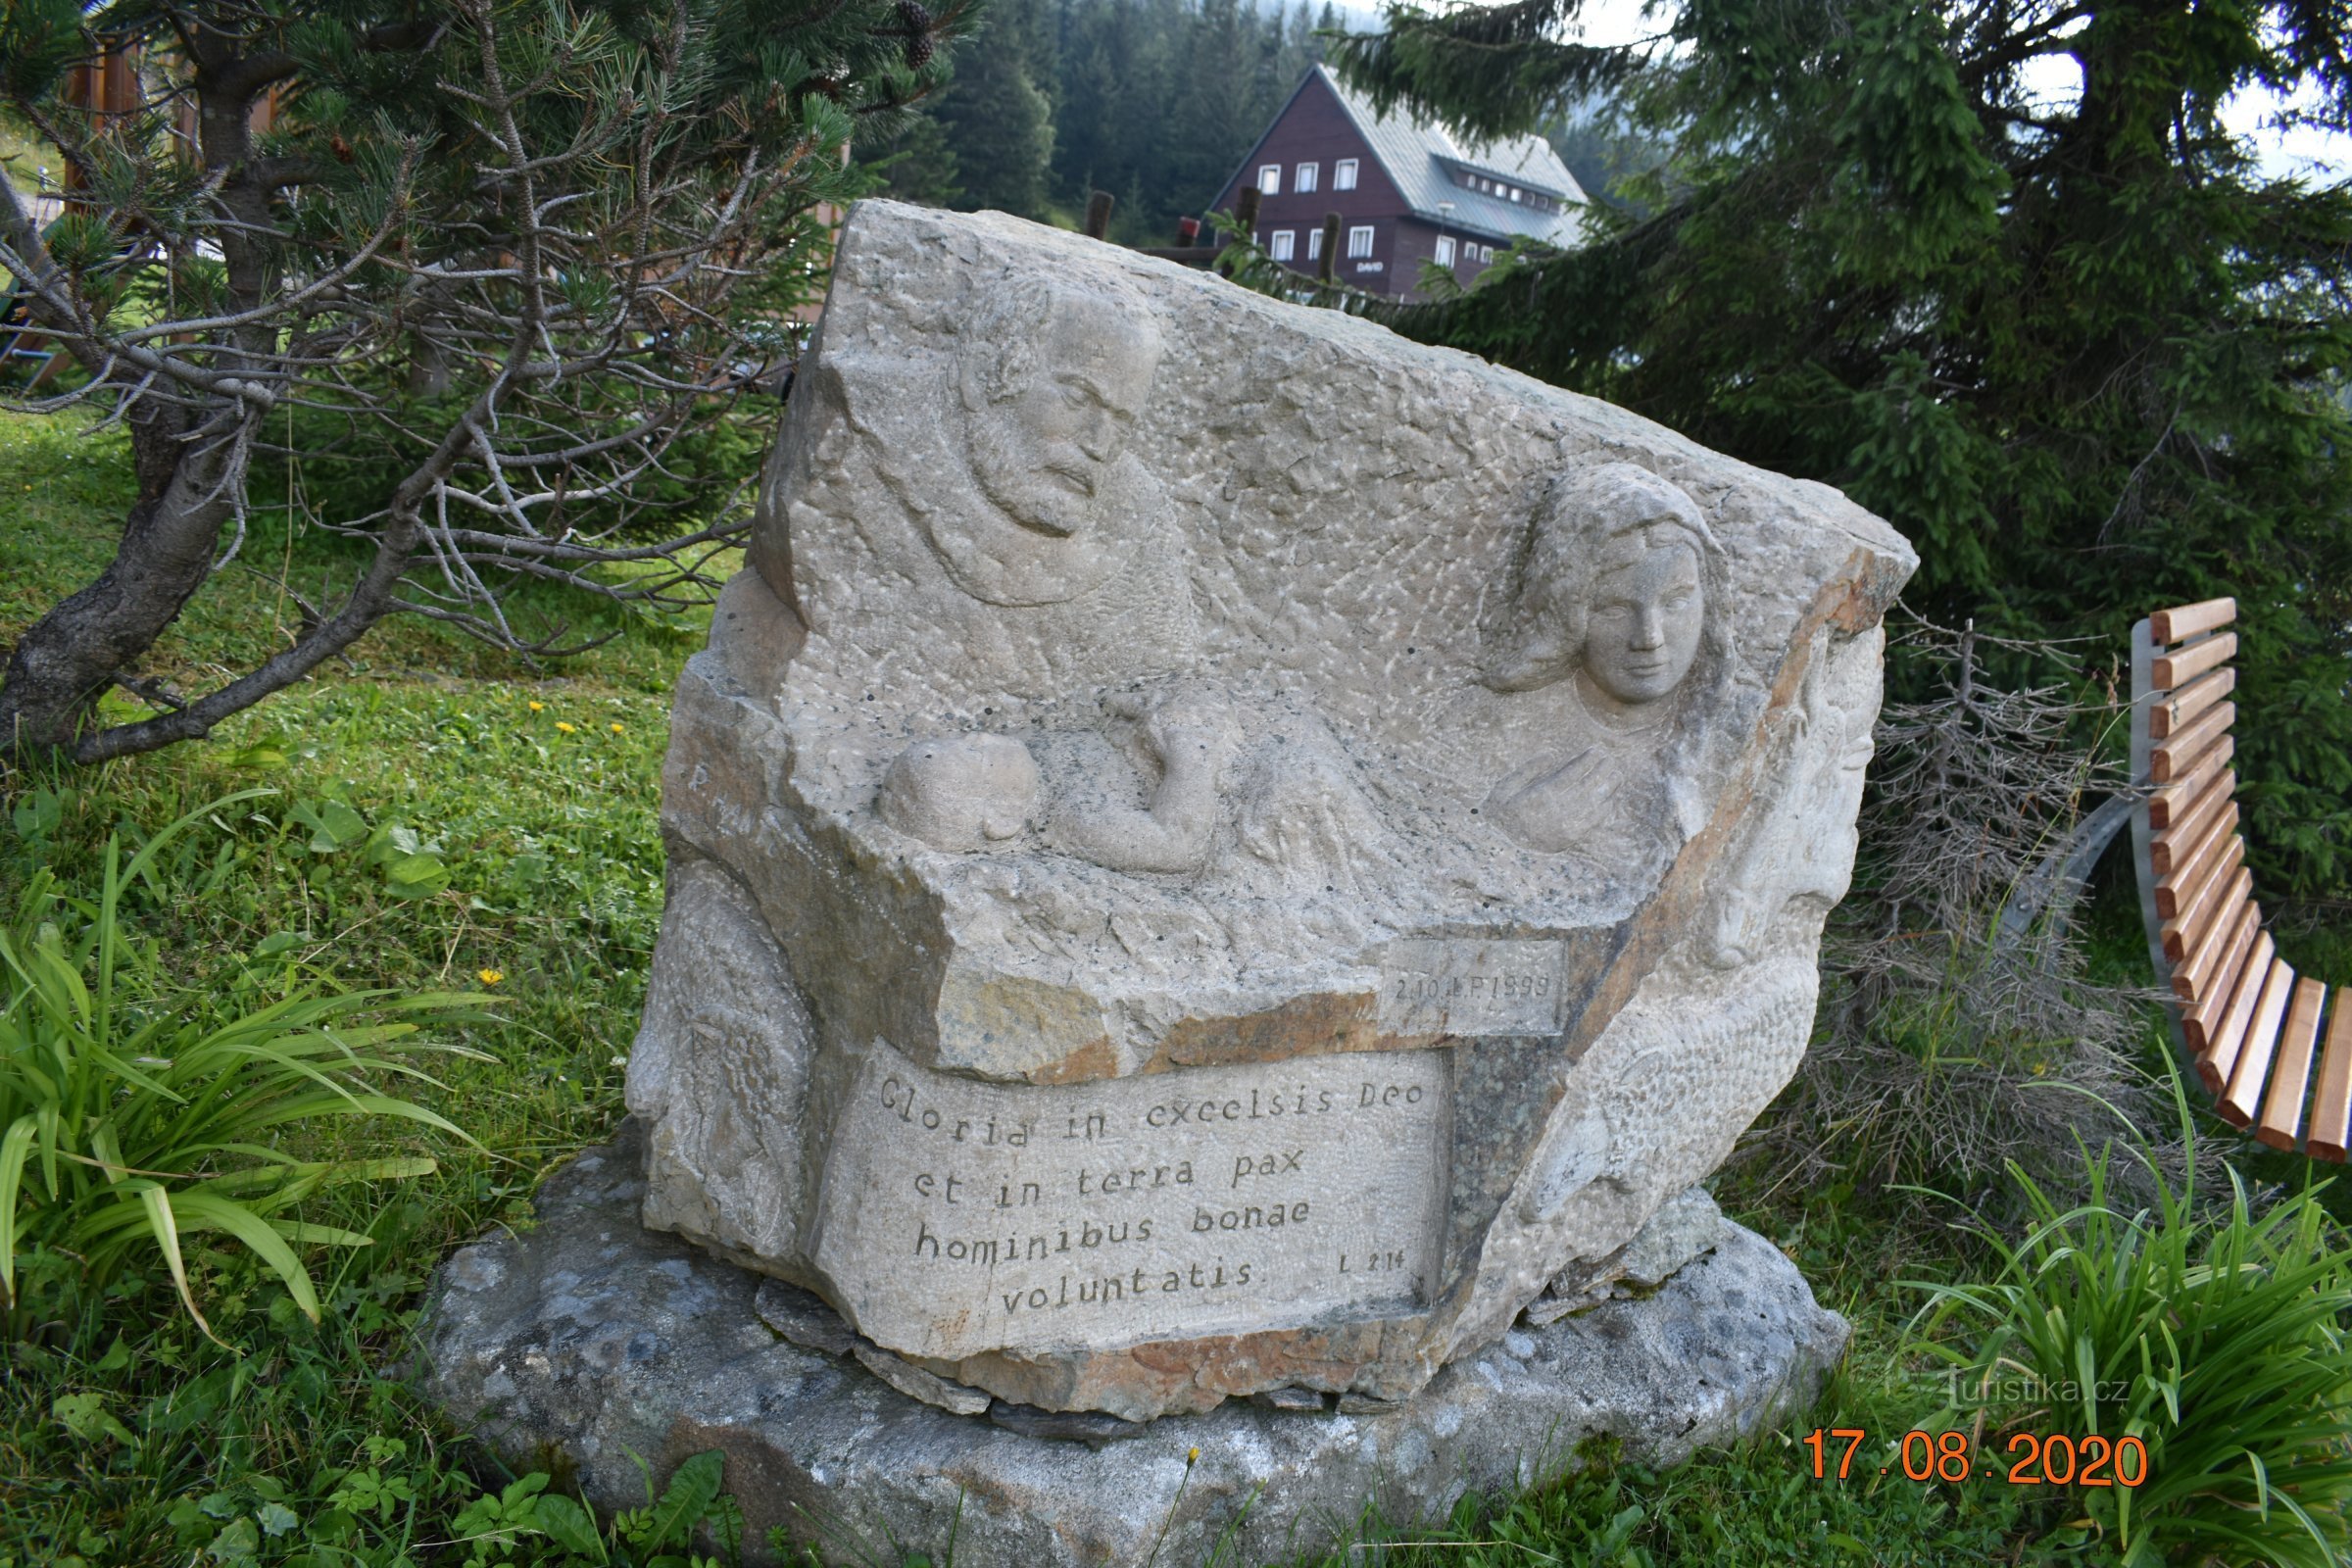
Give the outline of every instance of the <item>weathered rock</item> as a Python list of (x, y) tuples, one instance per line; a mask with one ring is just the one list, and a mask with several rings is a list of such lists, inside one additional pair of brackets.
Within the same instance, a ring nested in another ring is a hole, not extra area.
[(1629, 1292), (1628, 1288), (1653, 1288), (1719, 1240), (1723, 1221), (1722, 1211), (1705, 1189), (1693, 1186), (1664, 1203), (1626, 1246), (1600, 1259), (1583, 1260), (1552, 1279), (1545, 1291), (1525, 1308), (1525, 1318), (1539, 1327)]
[(1130, 1422), (1096, 1411), (1046, 1411), (999, 1400), (992, 1402), (988, 1412), (991, 1422), (1025, 1438), (1042, 1441), (1079, 1442), (1097, 1449), (1108, 1443), (1140, 1437), (1152, 1429), (1151, 1423)]
[(1250, 1396), (1251, 1402), (1263, 1408), (1289, 1412), (1319, 1412), (1333, 1406), (1331, 1396), (1313, 1390), (1285, 1387), (1255, 1393)]
[(788, 1342), (807, 1348), (838, 1356), (853, 1355), (858, 1338), (836, 1313), (818, 1298), (772, 1278), (762, 1281), (754, 1303), (760, 1320)]
[(942, 1552), (953, 1529), (958, 1568), (1052, 1568), (1143, 1563), (1164, 1529), (1159, 1561), (1198, 1564), (1231, 1531), (1228, 1560), (1251, 1564), (1340, 1544), (1368, 1501), (1397, 1525), (1444, 1516), (1468, 1488), (1498, 1495), (1572, 1469), (1585, 1438), (1613, 1436), (1635, 1461), (1662, 1465), (1747, 1434), (1812, 1398), (1848, 1336), (1843, 1319), (1819, 1307), (1794, 1268), (1763, 1239), (1721, 1220), (1712, 1249), (1643, 1299), (1611, 1302), (1544, 1330), (1507, 1332), (1495, 1347), (1449, 1365), (1416, 1395), (1374, 1415), (1270, 1410), (1237, 1399), (1209, 1413), (1110, 1428), (1127, 1442), (1049, 1442), (1006, 1429), (1008, 1410), (959, 1417), (906, 1396), (852, 1361), (785, 1342), (760, 1321), (760, 1278), (641, 1226), (643, 1136), (632, 1122), (619, 1140), (562, 1168), (540, 1194), (536, 1228), (494, 1236), (455, 1253), (439, 1271), (422, 1334), (427, 1394), (515, 1463), (541, 1462), (550, 1448), (570, 1457), (588, 1496), (606, 1508), (644, 1505), (641, 1454), (661, 1483), (683, 1457), (716, 1447), (726, 1455), (725, 1486), (745, 1510), (753, 1563), (776, 1561), (762, 1544), (771, 1525), (852, 1561), (845, 1542)]
[(1638, 1287), (1654, 1288), (1710, 1246), (1720, 1236), (1721, 1208), (1703, 1188), (1692, 1187), (1662, 1205), (1619, 1254), (1615, 1269), (1617, 1276)]
[(1372, 327), (1018, 220), (864, 203), (850, 215), (826, 310), (769, 461), (750, 561), (678, 686), (662, 808), (675, 876), (628, 1097), (653, 1127), (647, 1221), (820, 1295), (870, 1344), (1008, 1403), (1140, 1419), (1282, 1387), (1394, 1402), (1497, 1338), (1554, 1276), (1619, 1251), (1666, 1200), (1709, 1173), (1794, 1068), (1810, 1033), (1820, 920), (1845, 888), (1879, 686), (1880, 616), (1915, 562), (1899, 537), (1830, 489), (1750, 469), (1623, 412)]
[(957, 1415), (972, 1416), (986, 1412), (993, 1401), (988, 1395), (948, 1382), (909, 1363), (892, 1353), (860, 1341), (852, 1346), (855, 1359), (881, 1380), (907, 1396)]

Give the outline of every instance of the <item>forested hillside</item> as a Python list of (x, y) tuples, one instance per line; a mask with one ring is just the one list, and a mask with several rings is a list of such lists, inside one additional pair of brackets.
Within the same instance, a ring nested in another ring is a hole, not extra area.
[(860, 161), (886, 164), (891, 194), (961, 209), (995, 208), (1039, 218), (1082, 208), (1090, 189), (1107, 190), (1117, 198), (1112, 233), (1128, 243), (1169, 243), (1177, 217), (1201, 212), (1320, 53), (1316, 32), (1349, 24), (1330, 0), (1256, 8), (1243, 0), (994, 0), (982, 36), (959, 51), (952, 86), (894, 133), (859, 145)]

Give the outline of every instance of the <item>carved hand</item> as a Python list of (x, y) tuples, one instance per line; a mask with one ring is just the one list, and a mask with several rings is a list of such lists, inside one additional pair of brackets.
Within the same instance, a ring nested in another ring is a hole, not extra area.
[(1140, 733), (1162, 771), (1149, 812), (1106, 804), (1059, 823), (1055, 835), (1070, 850), (1116, 870), (1172, 872), (1194, 869), (1204, 856), (1215, 827), (1219, 802), (1217, 777), (1240, 745), (1240, 734), (1224, 702), (1190, 695), (1174, 697), (1144, 715)]

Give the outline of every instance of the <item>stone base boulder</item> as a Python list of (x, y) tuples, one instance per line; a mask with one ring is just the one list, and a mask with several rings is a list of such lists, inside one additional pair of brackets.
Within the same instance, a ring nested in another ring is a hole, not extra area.
[(1224, 1542), (1227, 1561), (1250, 1564), (1328, 1549), (1350, 1539), (1370, 1507), (1393, 1526), (1442, 1518), (1468, 1490), (1502, 1495), (1573, 1470), (1586, 1439), (1610, 1436), (1642, 1463), (1672, 1464), (1805, 1407), (1843, 1349), (1849, 1330), (1769, 1242), (1717, 1215), (1712, 1234), (1660, 1238), (1659, 1245), (1705, 1249), (1650, 1292), (1620, 1297), (1541, 1327), (1515, 1327), (1488, 1349), (1447, 1366), (1412, 1398), (1393, 1404), (1288, 1389), (1145, 1424), (995, 1403), (966, 1415), (928, 1402), (921, 1372), (859, 1339), (812, 1298), (641, 1226), (643, 1133), (631, 1123), (616, 1141), (575, 1159), (545, 1186), (532, 1232), (499, 1235), (456, 1252), (438, 1273), (425, 1331), (422, 1380), (430, 1398), (517, 1465), (567, 1455), (588, 1497), (604, 1508), (643, 1505), (642, 1457), (660, 1481), (686, 1456), (716, 1447), (748, 1523), (747, 1561), (781, 1561), (764, 1544), (774, 1525), (839, 1560), (890, 1560), (890, 1545), (943, 1557), (952, 1536), (957, 1568), (1203, 1562)]

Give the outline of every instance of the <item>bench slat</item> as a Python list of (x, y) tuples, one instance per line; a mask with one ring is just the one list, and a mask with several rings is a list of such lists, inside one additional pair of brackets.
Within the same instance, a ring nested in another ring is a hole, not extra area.
[(2211, 753), (2198, 759), (2192, 770), (2184, 777), (2155, 791), (2149, 798), (2150, 828), (2155, 831), (2165, 831), (2178, 821), (2218, 776), (2230, 780), (2225, 787), (2234, 792), (2235, 773), (2224, 771), (2234, 753), (2233, 737), (2225, 735)]
[(2165, 739), (2235, 689), (2237, 671), (2232, 667), (2223, 667), (2208, 672), (2175, 691), (2169, 699), (2156, 703), (2149, 711), (2149, 734), (2152, 739)]
[(2230, 1004), (2212, 1029), (2208, 1047), (2195, 1063), (2198, 1076), (2209, 1094), (2220, 1096), (2234, 1070), (2275, 955), (2275, 948), (2270, 933), (2257, 928), (2252, 945), (2231, 988)]
[(2154, 659), (2151, 669), (2151, 686), (2161, 690), (2170, 690), (2186, 684), (2195, 677), (2229, 661), (2237, 651), (2236, 633), (2223, 633), (2178, 653)]
[(2233, 597), (2222, 597), (2185, 606), (2156, 612), (2149, 616), (2152, 641), (2160, 644), (2174, 643), (2233, 621), (2236, 608)]
[(2236, 916), (2225, 956), (2215, 973), (2211, 989), (2204, 998), (2186, 1009), (2183, 1018), (2183, 1034), (2192, 1056), (2202, 1059), (2216, 1041), (2261, 928), (2260, 906), (2250, 903)]
[(2251, 1126), (2277, 1048), (2296, 973), (2281, 957), (2273, 959), (2241, 1050), (2230, 1077), (2228, 1091), (2217, 1101), (2217, 1111), (2232, 1126), (2243, 1129)]
[(2188, 861), (2232, 799), (2232, 790), (2221, 788), (2226, 782), (2234, 785), (2234, 772), (2226, 771), (2214, 777), (2203, 795), (2189, 805), (2178, 824), (2156, 835), (2150, 845), (2151, 867), (2160, 877)]
[(2166, 784), (2195, 769), (2199, 756), (2232, 725), (2236, 711), (2234, 703), (2224, 701), (2209, 709), (2191, 723), (2153, 749), (2150, 760), (2152, 782)]
[(2242, 908), (2250, 903), (2251, 874), (2241, 868), (2224, 885), (2218, 880), (2212, 885), (2226, 889), (2220, 897), (2191, 909), (2189, 919), (2201, 921), (2185, 958), (2179, 961), (2172, 977), (2173, 990), (2185, 1003), (2196, 1003), (2211, 995), (2219, 978), (2220, 963), (2227, 955)]
[(2274, 1149), (2290, 1150), (2296, 1146), (2301, 1129), (2312, 1057), (2326, 988), (2323, 982), (2307, 977), (2297, 982), (2286, 1014), (2275, 1069), (2254, 1134), (2259, 1142)]
[(2307, 1152), (2314, 1156), (2343, 1162), (2352, 1152), (2352, 1004), (2348, 1004), (2343, 989), (2337, 988), (2332, 998), (2332, 1015), (2316, 1090)]
[(2218, 871), (2232, 845), (2238, 842), (2239, 808), (2233, 803), (2228, 807), (2180, 870), (2159, 880), (2156, 892), (2157, 912), (2165, 920), (2177, 919)]
[(2211, 876), (2183, 906), (2180, 914), (2165, 922), (2160, 932), (2160, 948), (2168, 964), (2182, 965), (2217, 924), (2226, 930), (2234, 921), (2236, 906), (2251, 895), (2250, 872), (2243, 868), (2244, 850), (2242, 839), (2233, 839)]

